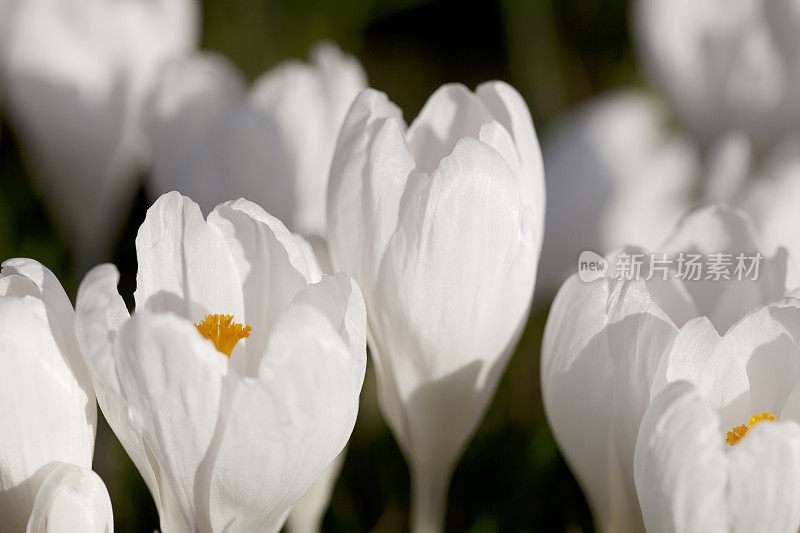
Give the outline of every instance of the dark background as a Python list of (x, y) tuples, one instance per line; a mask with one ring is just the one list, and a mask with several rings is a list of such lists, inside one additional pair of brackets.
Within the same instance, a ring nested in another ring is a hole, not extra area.
[[(628, 23), (628, 2), (621, 0), (505, 0), (478, 2), (410, 0), (268, 1), (246, 0), (204, 0), (201, 48), (225, 53), (252, 79), (285, 58), (305, 58), (312, 43), (327, 37), (358, 57), (366, 69), (371, 86), (383, 91), (404, 110), (406, 121), (411, 122), (430, 94), (443, 83), (457, 81), (472, 87), (489, 79), (504, 79), (516, 87), (529, 103), (540, 138), (545, 138), (549, 125), (577, 104), (609, 88), (642, 84), (636, 73)], [(591, 517), (584, 498), (559, 453), (543, 415), (539, 383), (539, 347), (549, 302), (535, 297), (534, 312), (487, 415), (453, 475), (447, 515), (447, 531), (592, 531)], [(324, 523), (325, 531), (405, 531), (408, 525), (408, 475), (405, 463), (377, 408), (374, 376), (370, 367), (363, 391), (361, 410), (345, 464)], [(0, 258), (23, 256), (35, 258), (54, 270), (73, 300), (80, 277), (71, 261), (66, 240), (50, 217), (19, 156), (14, 136), (3, 121), (0, 146)], [(118, 532), (157, 530), (158, 519), (148, 490), (104, 421), (98, 432), (94, 468), (109, 486)], [(131, 308), (136, 268), (134, 238), (149, 203), (142, 187), (131, 206), (131, 214), (109, 259), (117, 264), (123, 277), (119, 288)]]

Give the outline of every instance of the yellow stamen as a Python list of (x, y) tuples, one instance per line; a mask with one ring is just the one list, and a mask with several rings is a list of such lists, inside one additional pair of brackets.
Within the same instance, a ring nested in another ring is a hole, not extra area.
[(199, 332), (206, 338), (213, 342), (217, 350), (229, 357), (239, 340), (249, 337), (252, 330), (251, 326), (234, 323), (232, 315), (227, 315), (209, 314), (200, 322), (195, 324)]
[(773, 415), (767, 412), (764, 412), (750, 417), (747, 426), (743, 425), (737, 426), (728, 431), (725, 441), (731, 445), (737, 444), (747, 433), (754, 426), (763, 421), (775, 421), (776, 419)]

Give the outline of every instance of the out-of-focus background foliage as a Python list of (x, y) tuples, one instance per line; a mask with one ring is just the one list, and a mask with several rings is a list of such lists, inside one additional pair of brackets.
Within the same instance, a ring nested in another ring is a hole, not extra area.
[[(322, 38), (333, 39), (364, 64), (371, 86), (384, 91), (404, 110), (407, 122), (412, 120), (432, 91), (445, 82), (457, 81), (472, 87), (488, 79), (504, 79), (516, 87), (528, 101), (541, 140), (555, 119), (596, 93), (622, 85), (641, 85), (634, 66), (626, 0), (496, 0), (471, 3), (454, 0), (204, 0), (201, 48), (223, 52), (252, 79), (287, 57), (305, 58), (311, 44)], [(589, 531), (594, 527), (585, 500), (559, 453), (544, 418), (539, 385), (539, 349), (549, 301), (540, 295), (535, 300), (531, 319), (485, 419), (454, 473), (446, 522), (448, 531)], [(374, 377), (370, 369), (363, 391), (361, 410), (345, 464), (324, 523), (325, 531), (398, 531), (407, 530), (408, 476), (405, 463), (377, 408)], [(3, 122), (0, 143), (0, 258), (23, 256), (38, 259), (56, 273), (73, 299), (81, 276), (71, 261), (66, 241), (50, 217), (21, 160), (13, 134)], [(144, 483), (105, 422), (99, 428), (94, 468), (109, 486), (117, 531), (152, 531), (158, 527), (156, 511)], [(120, 288), (131, 308), (136, 269), (134, 238), (149, 203), (141, 188), (131, 206), (130, 215), (109, 259), (118, 265), (122, 276)]]

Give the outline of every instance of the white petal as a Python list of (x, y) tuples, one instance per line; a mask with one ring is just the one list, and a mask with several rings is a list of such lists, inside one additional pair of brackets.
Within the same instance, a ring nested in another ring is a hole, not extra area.
[(323, 472), (306, 492), (294, 505), (287, 519), (286, 526), (290, 533), (315, 533), (321, 530), (322, 521), (328, 508), (333, 489), (341, 471), (346, 455), (346, 447)]
[(189, 530), (209, 530), (208, 476), (213, 458), (208, 453), (221, 419), (230, 416), (228, 402), (223, 403), (222, 382), (228, 368), (227, 357), (216, 350), (212, 343), (201, 336), (192, 323), (171, 314), (153, 314), (146, 311), (138, 311), (120, 330), (115, 353), (121, 388), (129, 403), (131, 422), (141, 433), (147, 451), (160, 468), (159, 487), (169, 484), (183, 512)]
[(417, 169), (429, 175), (438, 167), (440, 160), (452, 152), (458, 140), (465, 137), (478, 138), (480, 129), (483, 124), (490, 122), (493, 118), (481, 99), (461, 84), (447, 84), (438, 88), (429, 98), (408, 130), (408, 141), (417, 163)]
[(26, 533), (70, 533), (79, 531), (90, 533), (113, 533), (113, 516), (110, 498), (103, 481), (91, 470), (81, 468), (75, 465), (61, 463), (52, 470), (44, 481), (37, 495), (26, 529)]
[(787, 532), (797, 531), (800, 526), (800, 428), (795, 422), (777, 423), (762, 422), (749, 431), (746, 436), (733, 447), (729, 454), (729, 467), (728, 496), (731, 519), (730, 530), (737, 532), (762, 531)]
[(90, 271), (80, 285), (76, 303), (76, 331), (81, 349), (91, 373), (97, 400), (106, 419), (128, 454), (142, 475), (158, 506), (160, 501), (156, 477), (148, 461), (140, 433), (132, 427), (128, 415), (128, 402), (124, 395), (120, 384), (114, 355), (115, 343), (120, 328), (129, 318), (129, 313), (117, 289), (119, 274), (114, 265), (100, 265)]
[(169, 193), (160, 197), (148, 210), (146, 218), (137, 235), (136, 242), (138, 264), (137, 287), (134, 294), (137, 310), (146, 309), (159, 312), (169, 311), (193, 321), (201, 321), (206, 314), (229, 314), (238, 319), (244, 313), (242, 286), (239, 275), (224, 235), (216, 226), (205, 221), (198, 206), (192, 200), (177, 193)]
[(541, 152), (535, 129), (527, 106), (521, 95), (510, 85), (501, 81), (493, 81), (484, 83), (477, 87), (475, 92), (494, 116), (512, 136), (524, 171), (523, 175), (518, 176), (520, 192), (523, 203), (532, 207), (536, 213), (544, 213), (545, 207), (544, 171)]
[(728, 529), (727, 482), (728, 473), (724, 449), (725, 443), (719, 432), (719, 419), (714, 410), (686, 383), (678, 382), (670, 385), (655, 399), (642, 420), (636, 447), (635, 464), (636, 486), (646, 530), (654, 532), (689, 531), (724, 531)]
[[(554, 301), (545, 329), (542, 354), (542, 381), (544, 404), (548, 418), (557, 440), (576, 476), (580, 479), (602, 528), (641, 529), (641, 515), (637, 507), (633, 473), (633, 458), (640, 421), (650, 401), (650, 393), (662, 356), (673, 341), (678, 329), (651, 298), (644, 282), (618, 282), (608, 279), (583, 284), (575, 274), (564, 285)], [(576, 402), (576, 393), (581, 400)]]
[(765, 411), (776, 415), (782, 411), (792, 391), (800, 380), (800, 346), (797, 342), (800, 338), (800, 303), (793, 298), (773, 303), (748, 316), (730, 329), (724, 340), (725, 346), (724, 355), (730, 357), (735, 355), (746, 368), (749, 383), (751, 407), (748, 416)]
[(324, 235), (327, 185), (329, 172), (337, 137), (348, 109), (357, 95), (367, 85), (363, 69), (354, 57), (343, 54), (333, 43), (320, 43), (312, 53), (313, 66), (289, 60), (261, 76), (254, 84), (250, 99), (256, 107), (268, 113), (280, 126), (282, 137), (292, 161), (289, 171), (293, 178), (297, 208), (290, 222), (293, 228), (306, 234)]
[(91, 391), (91, 383), (87, 368), (80, 353), (75, 335), (75, 313), (68, 297), (56, 276), (47, 268), (34, 260), (25, 258), (17, 258), (4, 261), (0, 273), (0, 295), (21, 297), (27, 295), (40, 299), (45, 304), (50, 331), (59, 345), (67, 363), (81, 387), (87, 391)]
[(96, 426), (96, 405), (91, 388), (85, 389), (77, 382), (69, 365), (67, 355), (61, 351), (50, 330), (45, 306), (41, 300), (27, 296), (22, 298), (0, 297), (0, 407), (0, 427), (4, 428), (0, 443), (0, 514), (22, 529), (33, 504), (34, 497), (43, 476), (41, 469), (52, 461), (61, 461), (91, 467)]
[(243, 284), (244, 298), (244, 315), (238, 318), (239, 322), (249, 324), (254, 328), (246, 343), (246, 361), (244, 366), (246, 375), (254, 374), (271, 334), (271, 330), (280, 313), (291, 301), (295, 294), (311, 281), (312, 273), (320, 269), (315, 263), (307, 264), (314, 258), (305, 254), (301, 245), (279, 220), (268, 214), (258, 206), (246, 200), (238, 200), (217, 207), (208, 217), (209, 223), (219, 228), (227, 242)]
[(244, 99), (244, 82), (235, 67), (223, 57), (211, 54), (200, 55), (173, 63), (166, 70), (154, 97), (153, 128), (155, 163), (153, 175), (155, 193), (177, 190), (197, 200), (206, 213), (216, 204), (242, 196), (256, 201), (275, 215), (287, 220), (292, 216), (295, 196), (290, 176), (291, 171), (279, 125), (272, 117), (250, 106)]
[(744, 361), (735, 355), (739, 340), (730, 334), (722, 339), (706, 317), (701, 317), (691, 321), (682, 328), (675, 339), (674, 343), (662, 360), (651, 391), (651, 399), (662, 392), (671, 382), (684, 381), (692, 384), (698, 394), (712, 407), (720, 411), (721, 425), (725, 427), (734, 427), (739, 425), (752, 415), (750, 383)]
[(140, 429), (129, 417), (129, 404), (119, 381), (115, 354), (121, 350), (117, 340), (120, 329), (129, 318), (129, 314), (117, 289), (119, 275), (114, 265), (100, 265), (88, 273), (79, 288), (76, 306), (76, 329), (83, 354), (90, 368), (98, 402), (106, 419), (143, 478), (152, 495), (159, 513), (162, 531), (190, 531), (173, 491), (143, 438)]
[[(700, 314), (708, 317), (721, 335), (748, 313), (781, 297), (793, 287), (788, 258), (785, 250), (780, 250), (772, 257), (765, 256), (750, 219), (744, 212), (720, 204), (699, 208), (686, 215), (675, 228), (671, 236), (658, 250), (673, 255), (681, 253), (697, 253), (706, 256), (719, 252), (731, 254), (730, 280), (693, 280), (684, 282)], [(733, 274), (737, 256), (741, 253), (748, 259), (761, 254), (758, 270), (758, 278), (754, 280), (747, 277), (738, 281)]]
[(334, 137), (336, 136), (352, 103), (357, 96), (367, 85), (366, 73), (361, 65), (355, 57), (341, 51), (335, 43), (328, 41), (324, 41), (315, 45), (311, 52), (311, 60), (318, 70), (322, 80), (330, 107), (329, 111), (331, 122), (335, 127)]
[[(515, 345), (521, 324), (525, 322), (532, 294), (537, 257), (530, 223), (525, 218), (528, 208), (521, 205), (516, 180), (504, 159), (496, 151), (475, 139), (461, 139), (451, 155), (443, 160), (424, 188), (409, 198), (397, 232), (389, 243), (377, 285), (373, 288), (370, 326), (373, 337), (384, 412), (408, 454), (424, 464), (449, 464), (457, 458), (493, 396), (497, 381), (505, 368), (510, 346)], [(404, 412), (397, 412), (384, 396), (395, 390), (404, 405)], [(450, 429), (445, 433), (440, 431), (441, 420), (448, 420)]]
[[(339, 325), (323, 312), (339, 297), (338, 312), (344, 316), (344, 327), (356, 317), (363, 328), (364, 310), (357, 293), (351, 293), (348, 300), (341, 300), (342, 283), (348, 279), (325, 277), (322, 282), (301, 292), (277, 322), (263, 358), (257, 380), (245, 379), (234, 389), (229, 390), (231, 398), (220, 436), (211, 481), (211, 516), (214, 529), (226, 528), (232, 531), (278, 531), (294, 503), (344, 448), (354, 425), (366, 361), (363, 340), (358, 354), (350, 350), (336, 329)], [(322, 302), (322, 309), (315, 306)]]
[(345, 271), (356, 278), (363, 287), (371, 287), (388, 242), (397, 227), (401, 200), (410, 175), (414, 172), (415, 162), (405, 141), (401, 111), (380, 92), (367, 88), (356, 99), (342, 128), (331, 169), (328, 196), (328, 221), (327, 236), (334, 268)]
[(222, 176), (214, 158), (216, 154), (210, 143), (209, 131), (217, 117), (243, 98), (245, 83), (235, 66), (222, 56), (206, 53), (169, 63), (164, 70), (153, 92), (150, 114), (151, 134), (153, 139), (154, 165), (150, 183), (152, 194), (157, 196), (176, 189), (197, 201), (206, 212), (218, 203), (229, 199), (225, 186), (230, 186), (229, 176)]

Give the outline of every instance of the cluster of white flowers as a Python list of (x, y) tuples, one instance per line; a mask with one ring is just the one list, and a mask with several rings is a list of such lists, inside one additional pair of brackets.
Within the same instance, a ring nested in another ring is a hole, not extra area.
[(91, 470), (98, 405), (153, 495), (163, 532), (277, 531), (286, 523), (295, 531), (317, 530), (355, 423), (366, 364), (367, 338), (377, 370), (381, 408), (412, 468), (414, 530), (431, 532), (442, 528), (449, 476), (486, 410), (528, 317), (543, 234), (544, 178), (538, 141), (526, 103), (514, 89), (501, 81), (482, 84), (475, 93), (456, 83), (438, 89), (409, 128), (387, 96), (368, 88), (360, 63), (328, 42), (315, 49), (311, 65), (290, 61), (263, 75), (246, 95), (242, 77), (223, 56), (195, 53), (197, 7), (192, 0), (123, 1), (27, 0), (3, 4), (4, 39), (0, 52), (5, 105), (45, 197), (67, 229), (82, 269), (104, 255), (141, 171), (149, 170), (154, 202), (138, 232), (135, 308), (130, 314), (116, 287), (120, 276), (113, 264), (96, 265), (82, 280), (74, 309), (56, 277), (36, 260), (12, 259), (2, 264), (0, 306), (0, 531), (112, 531), (109, 493)]
[[(0, 80), (5, 108), (45, 198), (71, 238), (77, 263), (88, 268), (106, 253), (139, 177), (148, 171), (153, 202), (136, 236), (137, 273), (131, 313), (117, 290), (119, 272), (111, 263), (88, 269), (73, 305), (53, 272), (32, 259), (7, 259), (0, 270), (0, 531), (113, 532), (112, 503), (103, 481), (92, 470), (98, 406), (154, 497), (162, 532), (317, 531), (357, 418), (369, 346), (382, 412), (408, 463), (411, 476), (411, 528), (419, 533), (442, 530), (450, 475), (487, 409), (528, 318), (545, 231), (545, 170), (527, 103), (511, 85), (494, 80), (471, 90), (453, 83), (436, 90), (410, 125), (385, 94), (369, 88), (359, 61), (326, 42), (314, 49), (311, 63), (287, 62), (260, 77), (250, 90), (227, 58), (196, 50), (199, 9), (194, 0), (3, 0), (0, 4)], [(790, 0), (638, 0), (634, 18), (646, 64), (686, 130), (666, 134), (650, 96), (618, 93), (562, 126), (549, 148), (548, 175), (556, 192), (548, 238), (559, 246), (544, 252), (545, 284), (559, 282), (579, 253), (571, 234), (589, 247), (632, 244), (596, 262), (591, 281), (574, 274), (562, 285), (548, 315), (541, 357), (542, 402), (557, 442), (590, 501), (599, 528), (608, 531), (798, 531), (800, 520), (800, 285), (789, 252), (800, 252), (800, 239), (784, 218), (800, 199), (800, 151), (786, 148), (800, 128), (800, 66), (799, 11)], [(714, 257), (732, 272), (685, 276), (684, 258)], [(695, 202), (723, 198), (745, 209), (714, 203), (690, 210)], [(746, 258), (758, 258), (756, 270), (732, 270)], [(641, 257), (663, 258), (636, 263), (636, 275), (619, 274)], [(658, 247), (654, 242), (672, 227), (672, 234)]]

